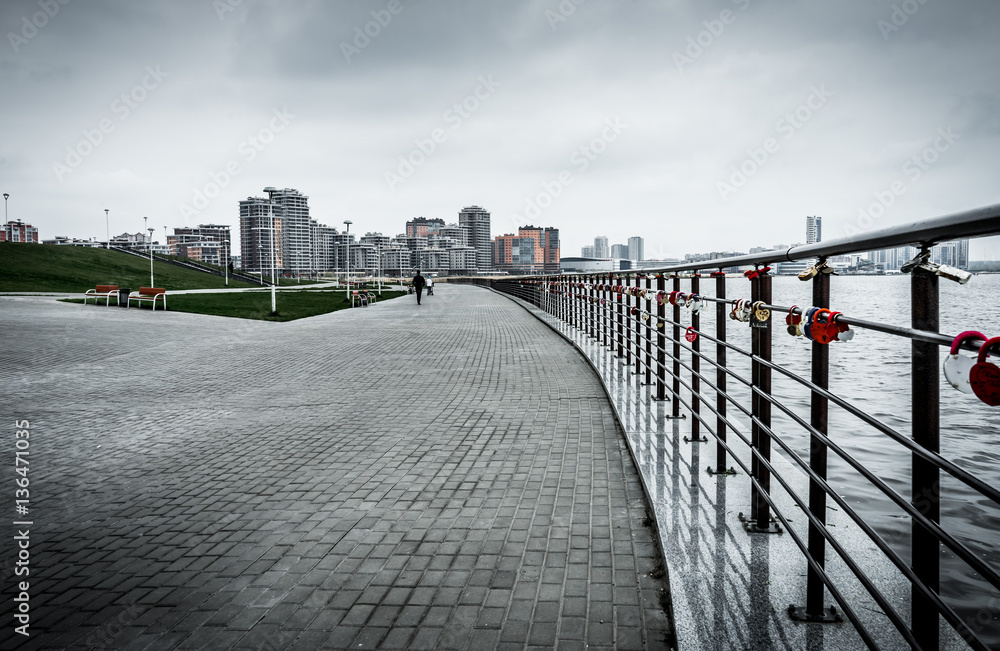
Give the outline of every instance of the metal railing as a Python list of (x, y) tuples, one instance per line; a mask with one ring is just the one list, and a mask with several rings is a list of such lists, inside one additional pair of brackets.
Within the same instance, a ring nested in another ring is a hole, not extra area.
[[(772, 331), (777, 315), (808, 316), (807, 309), (774, 304), (771, 276), (766, 265), (777, 262), (818, 259), (805, 275), (812, 286), (812, 307), (829, 309), (832, 269), (826, 265), (827, 257), (907, 245), (917, 246), (923, 254), (940, 241), (1000, 234), (1000, 205), (832, 241), (751, 255), (643, 270), (474, 280), (531, 303), (598, 341), (653, 387), (651, 400), (670, 400), (672, 418), (691, 417), (691, 444), (715, 440), (715, 461), (707, 472), (721, 478), (734, 472), (733, 463), (751, 478), (750, 515), (741, 517), (743, 528), (752, 535), (786, 531), (801, 551), (806, 565), (806, 605), (789, 608), (788, 617), (809, 623), (838, 620), (837, 609), (823, 605), (826, 589), (869, 648), (879, 648), (855, 609), (826, 571), (828, 547), (834, 551), (912, 649), (937, 649), (939, 644), (939, 616), (944, 618), (972, 649), (990, 649), (974, 627), (940, 596), (940, 554), (944, 548), (1000, 592), (1000, 572), (941, 525), (941, 481), (943, 473), (999, 506), (1000, 490), (940, 454), (940, 348), (951, 346), (955, 337), (939, 333), (939, 277), (967, 281), (959, 271), (930, 264), (920, 255), (903, 269), (910, 274), (911, 318), (910, 328), (839, 313), (831, 321), (844, 327), (872, 330), (911, 340), (911, 436), (898, 430), (829, 390), (830, 368), (829, 345), (812, 341), (809, 374), (796, 372), (772, 360)], [(830, 408), (837, 408), (910, 452), (910, 498), (905, 497), (829, 434)], [(909, 561), (827, 482), (828, 458), (831, 454), (858, 473), (911, 520)], [(910, 612), (905, 617), (831, 532), (825, 519), (831, 501), (858, 526), (911, 586)], [(721, 269), (751, 265), (749, 302), (755, 310), (770, 310), (770, 320), (751, 319), (750, 350), (727, 341), (727, 329), (741, 304), (726, 295), (726, 275)], [(809, 416), (800, 415), (771, 392), (774, 373), (804, 388), (810, 395)], [(802, 429), (810, 439), (806, 459), (772, 425), (772, 408)], [(779, 508), (773, 492), (777, 483), (808, 520), (806, 536), (789, 526), (790, 512)], [(808, 480), (804, 496), (771, 460), (774, 445)], [(713, 270), (714, 296), (701, 296), (702, 270)], [(739, 374), (727, 355), (750, 360), (750, 377)], [(749, 405), (738, 399), (730, 383), (750, 389)], [(682, 324), (682, 308), (704, 306), (691, 311), (688, 328)], [(738, 441), (750, 450), (749, 460), (733, 449)], [(982, 404), (983, 418), (997, 418), (999, 413)], [(750, 424), (749, 433), (733, 417), (731, 410)], [(961, 348), (978, 351), (976, 340), (966, 340)]]

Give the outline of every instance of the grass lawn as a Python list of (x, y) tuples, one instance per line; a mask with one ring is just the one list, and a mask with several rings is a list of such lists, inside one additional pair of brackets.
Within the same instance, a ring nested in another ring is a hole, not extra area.
[[(167, 295), (167, 308), (172, 311), (281, 322), (315, 316), (351, 307), (350, 301), (345, 300), (343, 291), (304, 290), (300, 291), (282, 291), (277, 293), (277, 315), (270, 315), (271, 301), (271, 291), (210, 293)], [(384, 292), (379, 302), (403, 296), (404, 292)], [(63, 299), (67, 302), (82, 303), (82, 299)], [(134, 304), (130, 309), (137, 309)]]
[[(136, 256), (112, 250), (81, 247), (5, 242), (0, 244), (0, 291), (27, 292), (83, 292), (100, 284), (117, 285), (135, 290), (148, 285), (150, 278), (150, 266), (148, 261)], [(226, 285), (223, 278), (154, 261), (153, 267), (155, 284), (168, 290), (222, 288)], [(254, 285), (230, 279), (230, 287), (250, 287)]]

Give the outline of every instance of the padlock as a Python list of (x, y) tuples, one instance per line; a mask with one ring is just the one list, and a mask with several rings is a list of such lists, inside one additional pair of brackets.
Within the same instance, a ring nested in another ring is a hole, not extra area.
[(846, 341), (853, 337), (853, 332), (845, 338), (841, 340), (840, 335), (849, 332), (849, 326), (846, 324), (839, 324), (835, 321), (836, 316), (841, 313), (832, 311), (826, 308), (822, 308), (813, 315), (812, 323), (810, 328), (812, 339), (821, 344), (828, 344), (834, 341)]
[(770, 310), (763, 307), (766, 304), (762, 301), (758, 301), (753, 304), (752, 309), (757, 321), (762, 323), (768, 321), (770, 317)]
[[(847, 323), (835, 322), (837, 329), (836, 339), (841, 342), (847, 342), (853, 339), (855, 331), (850, 329), (849, 325)], [(835, 311), (831, 316), (831, 321), (840, 313)]]
[(970, 371), (970, 383), (974, 393), (981, 401), (990, 406), (1000, 406), (1000, 367), (986, 360), (990, 349), (1000, 345), (1000, 337), (995, 337), (986, 341), (979, 350), (977, 362)]
[(976, 357), (960, 355), (960, 344), (967, 339), (975, 339), (986, 341), (988, 337), (977, 331), (965, 331), (954, 338), (949, 353), (945, 358), (943, 368), (946, 381), (954, 388), (966, 394), (974, 394), (970, 381), (970, 373), (976, 362)]
[(786, 324), (788, 333), (792, 336), (803, 336), (801, 327), (802, 321), (802, 312), (796, 314), (792, 312), (799, 307), (797, 305), (793, 305), (786, 316)]
[(814, 307), (809, 307), (802, 319), (802, 329), (804, 337), (812, 341), (815, 341), (812, 330), (815, 314), (822, 308)]
[(693, 326), (689, 326), (686, 331), (685, 338), (688, 342), (693, 343), (697, 339), (698, 335)]

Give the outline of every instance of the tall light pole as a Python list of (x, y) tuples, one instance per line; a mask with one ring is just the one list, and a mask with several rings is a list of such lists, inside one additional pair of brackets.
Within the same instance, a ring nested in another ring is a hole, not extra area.
[(153, 270), (152, 238), (155, 229), (151, 227), (147, 229), (149, 233), (149, 239), (148, 243), (150, 264), (150, 270), (151, 276), (150, 287), (155, 287), (154, 281)]
[(5, 202), (5, 219), (4, 221), (5, 225), (8, 221), (7, 214), (7, 201), (9, 197), (9, 193), (4, 193), (3, 195)]
[(347, 248), (346, 273), (346, 288), (345, 297), (350, 300), (350, 278), (349, 274), (350, 268), (350, 245), (349, 230), (350, 226), (353, 222), (350, 220), (346, 220), (343, 222), (346, 226), (346, 244)]
[(109, 209), (105, 209), (106, 217), (106, 238), (107, 236), (106, 248), (110, 249), (110, 242), (109, 219)]

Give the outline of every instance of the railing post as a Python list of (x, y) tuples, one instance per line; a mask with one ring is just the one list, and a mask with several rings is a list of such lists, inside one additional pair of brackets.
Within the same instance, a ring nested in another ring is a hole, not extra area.
[(599, 305), (602, 313), (603, 335), (603, 345), (611, 349), (611, 309), (613, 304), (610, 298), (611, 294), (610, 289), (611, 276), (609, 274), (603, 277), (603, 289), (601, 299), (605, 305)]
[[(771, 396), (771, 369), (755, 359), (752, 363), (752, 384), (755, 390), (752, 397), (752, 443), (763, 461), (770, 461), (770, 451), (771, 441), (768, 431), (770, 427), (771, 404), (764, 396)], [(769, 506), (763, 495), (770, 493), (770, 472), (766, 465), (758, 461), (758, 457), (754, 454), (752, 466), (754, 475), (760, 487), (752, 485), (751, 496), (751, 521), (743, 520), (745, 530), (750, 533), (780, 533), (781, 529), (771, 519)], [(771, 319), (758, 327), (753, 327), (751, 335), (753, 353), (756, 358), (767, 361), (771, 359)], [(770, 305), (772, 300), (771, 277), (766, 270), (759, 270), (751, 282), (751, 302), (762, 301)]]
[(631, 318), (631, 308), (633, 303), (631, 293), (631, 277), (626, 275), (624, 279), (623, 314), (623, 322), (624, 326), (622, 332), (625, 349), (625, 369), (630, 372), (632, 357), (632, 334), (633, 326)]
[[(939, 348), (937, 344), (912, 340), (911, 345), (912, 433), (914, 442), (935, 453), (939, 452), (940, 389)], [(917, 266), (911, 273), (911, 292), (912, 328), (937, 333), (939, 329), (939, 297), (938, 276)], [(940, 471), (934, 464), (912, 454), (912, 503), (926, 518), (936, 523), (940, 521)], [(923, 526), (916, 522), (912, 523), (912, 568), (920, 580), (926, 587), (935, 592), (939, 591), (940, 542)], [(911, 592), (913, 635), (930, 649), (938, 648), (938, 629), (939, 615), (935, 606), (914, 587)]]
[[(618, 348), (618, 354), (615, 356), (620, 359), (625, 356), (623, 336), (624, 324), (622, 321), (622, 316), (623, 302), (619, 293), (615, 292), (613, 295), (615, 302), (616, 325), (615, 330), (615, 338)], [(628, 282), (616, 277), (615, 283)]]
[(594, 307), (594, 299), (597, 295), (597, 290), (594, 289), (594, 276), (587, 276), (584, 280), (584, 293), (586, 297), (584, 300), (587, 304), (587, 332), (591, 337), (595, 336), (594, 320), (597, 316), (597, 311)]
[[(672, 416), (679, 419), (680, 400), (678, 399), (680, 394), (680, 328), (679, 324), (680, 318), (680, 307), (675, 304), (672, 311), (674, 324), (672, 329), (673, 333), (673, 380), (672, 384), (673, 394), (675, 398), (672, 407)], [(675, 273), (672, 277), (672, 287), (673, 291), (680, 291), (680, 276)]]
[[(691, 393), (692, 400), (691, 407), (693, 414), (691, 425), (691, 435), (690, 442), (707, 442), (707, 438), (700, 435), (700, 421), (697, 417), (700, 413), (700, 360), (700, 337), (691, 342), (692, 352), (692, 361), (691, 366), (692, 370)], [(691, 278), (691, 294), (700, 294), (700, 276), (696, 271)], [(692, 311), (691, 324), (695, 331), (700, 330), (700, 314)]]
[[(726, 323), (728, 316), (727, 304), (719, 301), (716, 305), (716, 337), (719, 343), (716, 344), (716, 361), (717, 367), (716, 374), (717, 396), (716, 407), (717, 415), (716, 430), (717, 442), (716, 467), (714, 471), (709, 467), (709, 474), (729, 474), (726, 468), (727, 454), (724, 444), (727, 436), (727, 427), (725, 419), (727, 412), (727, 402), (723, 394), (727, 387), (726, 360), (727, 349), (724, 344), (726, 340)], [(719, 271), (712, 274), (715, 279), (715, 297), (719, 299), (726, 299), (726, 277), (724, 272)]]
[[(811, 622), (829, 623), (843, 621), (841, 617), (832, 606), (827, 610), (824, 606), (825, 586), (819, 574), (811, 565), (807, 565), (806, 608), (789, 608), (789, 614), (792, 619)], [(829, 346), (815, 342), (811, 343), (811, 382), (821, 389), (827, 389), (829, 377)], [(811, 397), (810, 425), (825, 436), (828, 431), (828, 399), (813, 390)], [(809, 462), (812, 471), (824, 481), (827, 476), (827, 446), (814, 435), (811, 435)], [(808, 551), (810, 556), (821, 568), (825, 568), (825, 557), (826, 541), (819, 526), (810, 521), (808, 527)], [(809, 512), (826, 527), (826, 493), (815, 479), (809, 478)], [(828, 309), (830, 294), (830, 274), (822, 272), (813, 277), (812, 292), (812, 306)]]
[[(655, 399), (661, 401), (666, 400), (666, 359), (665, 314), (666, 310), (664, 301), (657, 300), (656, 314), (657, 330), (657, 360), (656, 375), (657, 377)], [(665, 292), (665, 277), (661, 274), (657, 274), (657, 293)]]
[(635, 285), (633, 306), (635, 310), (635, 314), (629, 314), (630, 322), (632, 325), (635, 343), (635, 374), (640, 375), (642, 371), (642, 355), (641, 298), (639, 294), (640, 286), (640, 279), (638, 273), (635, 277)]
[[(651, 316), (646, 321), (645, 333), (646, 339), (646, 345), (645, 356), (646, 364), (644, 385), (651, 385), (652, 366), (653, 362), (652, 353), (652, 327), (653, 317)], [(640, 314), (644, 312), (649, 304), (648, 298), (651, 291), (651, 277), (647, 274), (645, 277), (645, 290), (647, 295), (646, 304), (640, 306)]]

